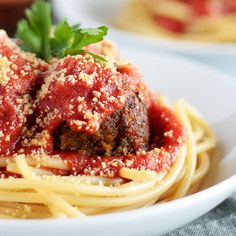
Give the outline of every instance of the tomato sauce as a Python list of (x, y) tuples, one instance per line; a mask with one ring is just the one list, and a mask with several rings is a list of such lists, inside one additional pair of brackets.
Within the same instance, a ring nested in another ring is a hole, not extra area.
[(157, 24), (166, 29), (170, 31), (178, 33), (185, 32), (187, 24), (185, 22), (171, 18), (171, 17), (159, 15), (155, 15), (154, 14), (153, 19)]
[(41, 72), (47, 69), (47, 65), (46, 64), (31, 54), (23, 52), (13, 43), (10, 40), (7, 36), (4, 31), (0, 31), (0, 62), (1, 66), (0, 81), (0, 128), (1, 126), (0, 135), (0, 155), (14, 149), (15, 144), (20, 137), (21, 132), (27, 121), (28, 117), (33, 111), (32, 96), (29, 94), (34, 91), (35, 86), (38, 82)]

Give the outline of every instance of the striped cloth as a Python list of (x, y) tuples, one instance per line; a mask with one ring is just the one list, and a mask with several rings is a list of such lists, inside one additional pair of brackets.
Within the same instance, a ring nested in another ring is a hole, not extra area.
[(170, 233), (163, 235), (166, 236), (236, 236), (236, 193), (226, 200), (220, 205), (202, 217), (189, 224)]

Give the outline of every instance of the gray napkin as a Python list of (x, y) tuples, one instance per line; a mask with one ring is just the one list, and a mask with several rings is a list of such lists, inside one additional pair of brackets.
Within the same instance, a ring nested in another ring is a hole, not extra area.
[(163, 236), (236, 236), (236, 193), (226, 200), (220, 205), (202, 217), (189, 224), (174, 231)]

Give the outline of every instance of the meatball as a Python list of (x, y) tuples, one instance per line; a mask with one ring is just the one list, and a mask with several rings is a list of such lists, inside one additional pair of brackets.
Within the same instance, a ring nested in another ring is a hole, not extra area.
[(115, 155), (117, 156), (126, 155), (130, 153), (135, 153), (139, 151), (148, 149), (149, 137), (149, 125), (146, 107), (144, 101), (139, 98), (138, 94), (132, 93), (127, 99), (126, 103), (122, 108), (106, 118), (101, 125), (100, 129), (94, 134), (88, 134), (81, 132), (73, 132), (65, 123), (54, 132), (54, 143), (57, 149), (75, 151), (75, 150), (87, 155), (93, 155), (108, 156)]
[(74, 151), (87, 155), (124, 155), (147, 149), (149, 141), (149, 125), (146, 104), (145, 88), (142, 77), (135, 67), (129, 64), (119, 65), (118, 62), (112, 64), (99, 62), (89, 55), (78, 55), (76, 56), (69, 56), (58, 61), (50, 67), (50, 69), (45, 75), (45, 82), (38, 94), (36, 102), (35, 121), (32, 122), (32, 126), (28, 129), (24, 138), (24, 145), (43, 148), (49, 153), (55, 149), (59, 150)]
[(118, 66), (118, 71), (124, 75), (128, 75), (125, 80), (127, 93), (127, 98), (124, 105), (121, 108), (105, 118), (98, 131), (94, 134), (88, 134), (84, 132), (75, 132), (65, 123), (57, 128), (54, 133), (54, 144), (57, 149), (63, 150), (78, 151), (83, 154), (90, 155), (110, 156), (113, 155), (119, 156), (137, 152), (138, 151), (147, 150), (149, 145), (149, 135), (150, 137), (149, 123), (147, 111), (147, 94), (148, 92), (143, 82), (142, 76), (134, 66), (127, 64), (129, 65)]

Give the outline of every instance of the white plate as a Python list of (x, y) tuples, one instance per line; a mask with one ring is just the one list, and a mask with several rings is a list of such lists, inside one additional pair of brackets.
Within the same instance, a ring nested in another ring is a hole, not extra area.
[(54, 11), (56, 18), (61, 19), (67, 18), (71, 22), (75, 24), (81, 21), (85, 25), (95, 26), (103, 24), (110, 26), (110, 35), (117, 41), (120, 41), (132, 44), (133, 46), (136, 45), (140, 47), (144, 46), (148, 46), (154, 48), (167, 50), (183, 54), (192, 55), (202, 55), (207, 56), (211, 55), (224, 56), (232, 56), (236, 57), (236, 44), (205, 43), (201, 43), (188, 41), (177, 41), (166, 39), (155, 38), (147, 37), (137, 34), (115, 28), (110, 25), (113, 20), (117, 17), (118, 13), (122, 8), (122, 7), (128, 0), (64, 0), (56, 1), (58, 0), (52, 0)]
[[(144, 209), (140, 209), (119, 213), (90, 217), (82, 219), (38, 220), (0, 220), (0, 235), (16, 235), (21, 236), (32, 235), (36, 236), (49, 235), (65, 236), (90, 235), (113, 236), (120, 235), (158, 235), (170, 231), (187, 223), (206, 213), (225, 199), (236, 190), (236, 165), (231, 165), (231, 170), (222, 168), (220, 173), (216, 171), (217, 176), (215, 185), (205, 190), (184, 198), (170, 202), (152, 206)], [(236, 113), (236, 81), (225, 75), (204, 65), (194, 63), (181, 58), (168, 55), (159, 55), (122, 48), (120, 52), (140, 67), (145, 76), (145, 80), (153, 90), (160, 91), (172, 100), (179, 98), (184, 98), (198, 108), (205, 116), (207, 120), (214, 128), (218, 137), (225, 150), (226, 155), (234, 145), (236, 141), (233, 137), (236, 126), (236, 119), (231, 119), (231, 122), (223, 122)]]

